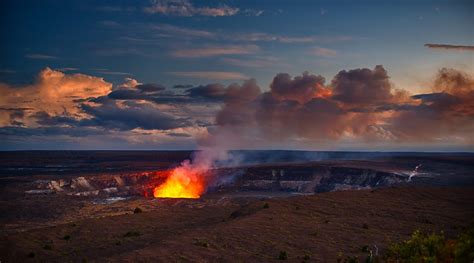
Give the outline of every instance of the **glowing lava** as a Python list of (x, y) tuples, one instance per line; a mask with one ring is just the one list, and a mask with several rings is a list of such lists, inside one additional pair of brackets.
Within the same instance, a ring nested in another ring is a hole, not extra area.
[(199, 198), (205, 190), (205, 182), (202, 174), (196, 172), (185, 167), (178, 167), (172, 171), (164, 183), (154, 188), (153, 194), (155, 198)]

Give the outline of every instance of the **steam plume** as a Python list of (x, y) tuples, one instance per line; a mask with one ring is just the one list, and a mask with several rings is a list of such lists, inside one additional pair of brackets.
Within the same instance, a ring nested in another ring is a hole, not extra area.
[(462, 138), (466, 144), (472, 145), (474, 130), (474, 81), (468, 74), (452, 69), (440, 69), (432, 85), (433, 93), (412, 95), (407, 91), (393, 88), (387, 72), (383, 66), (379, 65), (372, 69), (365, 68), (339, 72), (330, 83), (326, 85), (324, 77), (307, 73), (292, 78), (289, 74), (283, 73), (275, 75), (268, 92), (262, 92), (255, 80), (246, 81), (241, 85), (233, 84), (227, 87), (202, 87), (194, 92), (215, 96), (224, 100), (224, 105), (216, 116), (216, 126), (209, 129), (209, 136), (202, 139), (199, 144), (205, 149), (198, 153), (191, 163), (185, 163), (184, 167), (205, 171), (215, 167), (216, 162), (229, 158), (228, 150), (247, 148), (267, 148), (282, 142), (303, 142), (306, 146), (311, 145), (318, 147), (339, 141), (350, 142), (364, 141), (374, 144), (390, 142), (398, 144), (415, 143), (422, 141), (439, 142), (441, 138)]

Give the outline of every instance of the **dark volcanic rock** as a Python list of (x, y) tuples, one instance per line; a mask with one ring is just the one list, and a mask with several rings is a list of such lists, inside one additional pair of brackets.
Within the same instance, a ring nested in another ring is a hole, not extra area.
[[(319, 192), (324, 192), (336, 190), (368, 188), (387, 186), (406, 182), (408, 175), (399, 173), (377, 170), (369, 168), (365, 168), (342, 166), (331, 164), (306, 163), (298, 165), (269, 165), (217, 170), (218, 177), (223, 177), (225, 178), (234, 177), (231, 184), (221, 186), (221, 188), (236, 188), (240, 190), (279, 191), (286, 191), (306, 193)], [(241, 174), (235, 175), (237, 170), (241, 170)]]

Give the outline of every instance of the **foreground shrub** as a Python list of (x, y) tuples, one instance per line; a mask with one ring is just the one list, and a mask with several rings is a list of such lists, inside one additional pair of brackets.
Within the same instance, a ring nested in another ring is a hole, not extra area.
[(122, 236), (124, 237), (136, 237), (141, 235), (140, 232), (136, 231), (129, 231)]
[(465, 262), (474, 262), (474, 226), (471, 226), (469, 229), (459, 236), (459, 238), (455, 245), (454, 252), (455, 261), (456, 263)]
[(288, 259), (288, 255), (286, 251), (280, 251), (278, 259), (281, 260), (286, 260)]
[(205, 240), (196, 239), (194, 243), (194, 245), (195, 245), (207, 248), (210, 246), (208, 242)]
[(47, 244), (43, 246), (43, 249), (48, 250), (52, 250), (52, 245), (48, 244)]
[(429, 234), (416, 231), (412, 234), (411, 238), (402, 242), (394, 244), (389, 248), (386, 256), (387, 262), (411, 262), (416, 263), (420, 262), (424, 263), (435, 262), (474, 262), (474, 228), (472, 227), (459, 236), (457, 240), (447, 240), (442, 232), (439, 234), (433, 233)]

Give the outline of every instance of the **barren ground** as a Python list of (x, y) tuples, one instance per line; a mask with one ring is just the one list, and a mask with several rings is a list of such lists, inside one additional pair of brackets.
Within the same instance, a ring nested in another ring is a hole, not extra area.
[[(263, 198), (247, 197), (229, 198), (221, 194), (208, 195), (198, 200), (158, 199), (139, 198), (120, 202), (110, 205), (84, 205), (78, 208), (78, 213), (95, 215), (91, 218), (70, 220), (62, 219), (52, 226), (38, 226), (25, 231), (7, 231), (4, 227), (0, 241), (0, 261), (5, 262), (39, 261), (74, 262), (80, 261), (113, 262), (121, 261), (186, 262), (262, 262), (277, 261), (280, 251), (286, 251), (290, 262), (312, 261), (321, 262), (335, 262), (339, 255), (358, 255), (361, 260), (366, 259), (361, 247), (366, 245), (382, 253), (389, 243), (406, 239), (416, 229), (431, 231), (444, 231), (447, 237), (454, 237), (474, 219), (474, 187), (409, 187), (405, 186), (370, 190), (329, 192), (307, 196)], [(132, 214), (135, 207), (143, 208), (143, 213)]]

